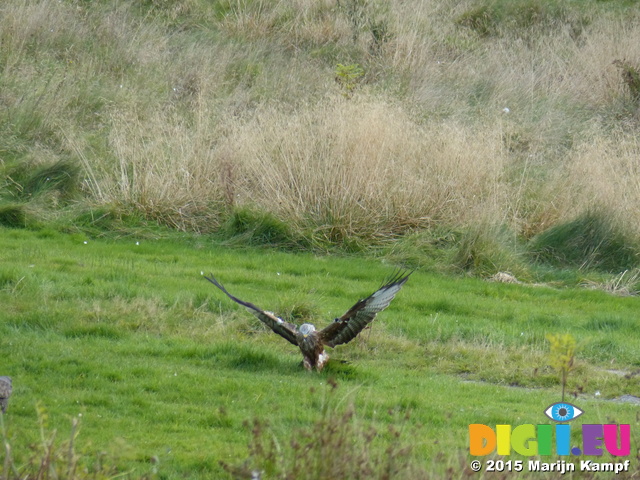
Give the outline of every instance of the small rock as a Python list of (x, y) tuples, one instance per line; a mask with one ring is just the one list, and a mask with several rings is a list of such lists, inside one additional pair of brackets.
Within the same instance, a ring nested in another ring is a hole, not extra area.
[(616, 402), (625, 403), (640, 404), (640, 397), (638, 397), (633, 395), (625, 394), (613, 400)]
[(12, 381), (10, 377), (6, 376), (0, 376), (0, 408), (3, 414), (5, 413), (8, 405), (8, 400), (11, 395), (12, 391)]
[(520, 284), (521, 282), (517, 280), (517, 278), (511, 274), (507, 272), (499, 272), (489, 278), (490, 281), (502, 283)]

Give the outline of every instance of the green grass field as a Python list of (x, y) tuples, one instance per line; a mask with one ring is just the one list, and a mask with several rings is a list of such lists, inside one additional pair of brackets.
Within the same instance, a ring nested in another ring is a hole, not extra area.
[[(203, 237), (97, 239), (42, 231), (1, 229), (0, 342), (3, 360), (1, 373), (13, 376), (14, 392), (4, 423), (16, 468), (24, 468), (33, 452), (27, 446), (40, 443), (38, 411), (46, 413), (46, 439), (55, 428), (60, 445), (69, 440), (72, 418), (81, 422), (75, 443), (83, 468), (113, 468), (137, 478), (145, 474), (162, 478), (229, 478), (218, 462), (239, 466), (248, 456), (254, 418), (266, 424), (263, 435), (278, 442), (281, 462), (291, 458), (290, 438), (333, 415), (340, 417), (353, 406), (355, 414), (344, 421), (360, 433), (374, 427), (380, 434), (372, 441), (371, 452), (382, 452), (392, 444), (414, 447), (402, 464), (440, 476), (450, 467), (461, 472), (468, 450), (469, 423), (502, 424), (547, 423), (542, 410), (561, 398), (557, 374), (548, 367), (548, 344), (544, 334), (571, 333), (578, 343), (576, 368), (568, 382), (569, 399), (585, 411), (584, 423), (631, 423), (634, 453), (638, 450), (638, 406), (611, 401), (624, 394), (640, 395), (640, 338), (636, 335), (638, 299), (578, 288), (501, 284), (416, 271), (388, 309), (379, 315), (372, 328), (347, 345), (335, 349), (328, 367), (321, 373), (303, 371), (299, 352), (202, 279), (201, 273), (213, 272), (233, 294), (301, 323), (302, 313), (320, 325), (345, 312), (356, 300), (373, 292), (394, 267), (380, 260), (280, 252), (258, 248), (228, 248)], [(387, 429), (397, 427), (399, 438)]]

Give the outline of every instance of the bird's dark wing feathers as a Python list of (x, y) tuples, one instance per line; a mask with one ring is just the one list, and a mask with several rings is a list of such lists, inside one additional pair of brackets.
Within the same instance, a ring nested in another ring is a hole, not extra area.
[(346, 343), (356, 337), (375, 317), (377, 313), (383, 310), (387, 307), (412, 273), (406, 274), (399, 272), (394, 275), (374, 293), (365, 299), (360, 300), (341, 317), (319, 332), (321, 338), (324, 344), (330, 347)]
[(264, 311), (251, 303), (243, 301), (232, 295), (211, 275), (210, 277), (203, 277), (216, 286), (232, 300), (248, 309), (253, 314), (262, 322), (270, 328), (277, 334), (284, 338), (294, 345), (298, 346), (298, 342), (296, 337), (297, 331), (297, 327), (290, 323), (284, 321), (270, 312)]

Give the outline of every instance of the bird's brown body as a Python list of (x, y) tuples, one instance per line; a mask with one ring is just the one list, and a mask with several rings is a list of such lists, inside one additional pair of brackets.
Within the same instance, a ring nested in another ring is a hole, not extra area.
[(305, 336), (299, 333), (298, 338), (298, 345), (303, 356), (303, 366), (308, 370), (316, 369), (321, 371), (328, 360), (328, 356), (324, 349), (323, 343), (314, 335), (309, 335)]
[(232, 300), (245, 307), (275, 332), (299, 348), (303, 356), (303, 365), (308, 370), (316, 369), (321, 371), (328, 360), (328, 356), (324, 349), (325, 345), (332, 348), (338, 345), (347, 343), (354, 338), (375, 318), (376, 314), (388, 306), (400, 289), (408, 279), (410, 274), (404, 275), (399, 274), (392, 277), (375, 292), (367, 298), (360, 300), (342, 316), (323, 329), (318, 331), (312, 324), (306, 323), (299, 327), (283, 320), (272, 313), (261, 309), (252, 304), (241, 300), (231, 295), (213, 276), (205, 278), (221, 290)]

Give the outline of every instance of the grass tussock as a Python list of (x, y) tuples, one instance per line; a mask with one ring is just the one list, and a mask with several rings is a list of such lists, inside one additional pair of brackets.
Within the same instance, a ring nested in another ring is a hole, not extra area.
[(296, 236), (296, 232), (287, 224), (277, 218), (272, 214), (262, 211), (246, 207), (234, 209), (233, 213), (229, 216), (226, 222), (221, 226), (221, 230), (224, 236), (230, 238), (225, 243), (230, 244), (255, 245), (257, 246), (266, 245), (291, 249), (304, 246), (306, 242), (304, 237)]
[(586, 281), (584, 285), (588, 288), (599, 289), (607, 292), (613, 295), (620, 296), (637, 296), (640, 292), (640, 269), (637, 268), (632, 270), (626, 270), (621, 273), (614, 276), (604, 282)]
[(490, 277), (502, 272), (509, 271), (519, 278), (527, 274), (523, 255), (518, 252), (518, 246), (515, 236), (500, 225), (491, 225), (487, 223), (474, 225), (462, 234), (459, 242), (453, 254), (452, 262), (453, 266), (465, 272), (471, 273), (484, 277)]
[(573, 10), (554, 0), (539, 1), (531, 0), (502, 1), (490, 2), (476, 2), (455, 19), (457, 25), (467, 28), (482, 37), (511, 36), (528, 38), (537, 35), (541, 30), (550, 33), (567, 27), (573, 35), (579, 35), (584, 27), (590, 23), (590, 18), (578, 11)]
[(584, 214), (571, 221), (557, 225), (542, 233), (533, 239), (530, 247), (535, 257), (540, 260), (544, 260), (564, 266), (576, 267), (582, 269), (598, 269), (613, 272), (621, 271), (640, 262), (640, 251), (636, 240), (629, 235), (625, 227), (603, 212), (591, 211)]
[(0, 205), (0, 224), (6, 227), (12, 227), (17, 228), (24, 227), (26, 223), (26, 215), (25, 210), (23, 205), (19, 204), (8, 203)]
[(373, 239), (427, 226), (450, 217), (454, 211), (469, 219), (479, 199), (490, 203), (499, 192), (493, 191), (495, 177), (499, 175), (502, 158), (498, 139), (485, 135), (486, 140), (472, 153), (466, 148), (468, 133), (454, 122), (427, 130), (419, 126), (398, 107), (381, 102), (335, 100), (293, 113), (269, 113), (240, 126), (237, 133), (228, 140), (236, 145), (233, 163), (238, 169), (235, 185), (239, 202), (255, 204), (292, 223), (295, 230), (311, 229), (314, 236), (337, 243), (352, 235)]

